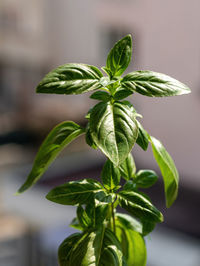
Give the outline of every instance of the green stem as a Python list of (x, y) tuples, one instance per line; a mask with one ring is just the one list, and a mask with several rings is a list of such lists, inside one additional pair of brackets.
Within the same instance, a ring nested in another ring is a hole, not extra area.
[(116, 230), (115, 221), (115, 215), (114, 211), (113, 202), (111, 206), (112, 210), (112, 214), (113, 226), (113, 230), (114, 234), (116, 234)]

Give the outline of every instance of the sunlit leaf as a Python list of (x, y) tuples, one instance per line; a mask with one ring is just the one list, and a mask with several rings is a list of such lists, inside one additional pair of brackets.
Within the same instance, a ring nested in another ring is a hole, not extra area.
[(18, 193), (22, 193), (23, 192), (29, 188), (38, 181), (43, 174), (58, 155), (69, 143), (80, 135), (84, 133), (84, 129), (75, 123), (70, 121), (65, 121), (67, 122), (63, 122), (58, 125), (51, 131), (42, 144), (37, 154), (31, 171), (25, 183), (22, 185), (18, 191)]
[(111, 73), (112, 76), (119, 76), (125, 71), (129, 64), (131, 59), (132, 51), (132, 40), (131, 35), (127, 35), (116, 43), (109, 53), (107, 59), (106, 66), (107, 67), (103, 69), (108, 73)]
[(170, 207), (176, 199), (177, 198), (178, 190), (179, 175), (173, 160), (161, 142), (155, 138), (151, 136), (151, 139), (153, 154), (157, 162), (162, 174), (164, 182), (165, 190), (166, 203), (167, 207)]
[(96, 67), (88, 65), (82, 64), (65, 64), (53, 70), (47, 74), (39, 84), (36, 89), (37, 93), (64, 94), (80, 94), (102, 88), (103, 87), (100, 82), (101, 77), (103, 76), (101, 72)]
[(116, 102), (112, 105), (110, 102), (106, 103), (101, 102), (94, 107), (90, 115), (90, 129), (92, 137), (95, 143), (102, 151), (114, 164), (118, 165), (122, 163), (127, 157), (136, 141), (138, 133), (138, 128), (134, 113), (130, 107), (125, 104), (120, 102)]
[(128, 180), (134, 177), (136, 170), (136, 168), (135, 163), (133, 157), (131, 153), (130, 152), (128, 156), (119, 167), (121, 174), (124, 179)]
[(126, 210), (131, 214), (134, 216), (139, 217), (137, 218), (148, 220), (154, 222), (161, 222), (163, 221), (163, 217), (162, 215), (156, 208), (152, 203), (139, 193), (135, 191), (122, 191), (120, 192), (119, 193), (119, 200), (120, 206)]
[(76, 181), (72, 181), (54, 188), (47, 194), (46, 198), (51, 201), (61, 204), (65, 205), (69, 205), (84, 204), (89, 202), (94, 199), (95, 193), (97, 193), (104, 190), (100, 183), (92, 179), (82, 179), (84, 180)]
[(152, 97), (161, 97), (179, 95), (186, 94), (190, 93), (190, 89), (185, 85), (177, 80), (171, 77), (164, 74), (159, 73), (150, 71), (137, 71), (127, 74), (121, 81), (121, 85), (123, 88), (128, 89), (134, 92), (137, 92), (144, 95)]

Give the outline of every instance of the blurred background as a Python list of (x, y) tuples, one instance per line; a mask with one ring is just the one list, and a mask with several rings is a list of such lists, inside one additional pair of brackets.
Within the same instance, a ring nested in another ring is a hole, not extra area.
[[(133, 59), (128, 70), (151, 70), (165, 73), (187, 84), (192, 90), (191, 94), (179, 97), (159, 98), (150, 98), (138, 95), (131, 96), (130, 99), (139, 113), (143, 115), (142, 124), (150, 134), (161, 140), (173, 158), (180, 173), (180, 185), (179, 196), (175, 204), (168, 210), (165, 206), (163, 184), (161, 179), (155, 187), (149, 190), (153, 203), (164, 213), (165, 221), (147, 238), (148, 258), (147, 266), (200, 266), (200, 176), (199, 151), (200, 125), (199, 121), (200, 111), (200, 33), (200, 19), (199, 14), (200, 4), (198, 0), (170, 0), (166, 1), (156, 0), (147, 1), (141, 0), (28, 0), (0, 0), (0, 211), (0, 266), (57, 266), (57, 247), (73, 230), (67, 226), (75, 215), (75, 208), (62, 206), (46, 201), (45, 196), (52, 186), (58, 185), (68, 180), (90, 177), (98, 177), (105, 158), (100, 152), (89, 149), (81, 137), (74, 141), (53, 164), (40, 182), (33, 188), (20, 196), (13, 195), (24, 181), (31, 168), (34, 157), (41, 142), (52, 127), (64, 120), (73, 120), (82, 125), (86, 124), (85, 115), (88, 109), (95, 104), (94, 100), (88, 99), (88, 94), (78, 96), (46, 95), (35, 94), (35, 88), (43, 76), (58, 65), (73, 62), (101, 66), (105, 65), (107, 53), (117, 40), (129, 33), (133, 36)], [(136, 146), (133, 151), (138, 168), (153, 169), (159, 173), (150, 148), (145, 153)]]

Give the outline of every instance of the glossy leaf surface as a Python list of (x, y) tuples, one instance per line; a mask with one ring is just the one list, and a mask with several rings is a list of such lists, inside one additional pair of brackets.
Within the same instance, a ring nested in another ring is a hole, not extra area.
[(123, 263), (123, 256), (121, 248), (120, 243), (116, 237), (113, 233), (113, 232), (106, 228), (104, 237), (103, 242), (102, 250), (99, 263), (99, 266), (103, 265), (106, 266), (124, 266), (127, 264)]
[(124, 161), (119, 167), (121, 174), (124, 179), (128, 180), (134, 177), (136, 170), (136, 168), (135, 163), (133, 157), (131, 153), (130, 152), (128, 156)]
[(142, 188), (146, 188), (150, 187), (156, 183), (158, 179), (158, 177), (156, 173), (152, 170), (141, 170), (136, 174), (136, 178), (134, 180), (135, 184), (136, 182), (137, 187)]
[(26, 181), (21, 187), (18, 191), (18, 193), (22, 193), (23, 192), (29, 188), (35, 183), (38, 181), (38, 180), (43, 174), (58, 155), (69, 143), (80, 135), (84, 133), (84, 129), (83, 129), (78, 125), (76, 123), (69, 121), (65, 121), (67, 122), (63, 122), (58, 125), (51, 131), (42, 144), (37, 154), (31, 171)]
[(143, 227), (141, 223), (137, 220), (131, 216), (127, 214), (121, 213), (117, 213), (115, 214), (116, 220), (116, 225), (121, 224), (119, 225), (123, 225), (124, 228), (129, 229), (130, 229), (137, 232), (142, 234), (143, 230)]
[(164, 74), (159, 73), (150, 71), (136, 71), (128, 74), (122, 79), (121, 84), (122, 87), (128, 89), (132, 90), (133, 92), (137, 92), (143, 95), (153, 97), (161, 97), (179, 95), (190, 93), (190, 89), (185, 85), (177, 80)]
[(65, 184), (59, 186), (53, 189), (47, 194), (46, 198), (51, 201), (61, 204), (65, 205), (69, 205), (84, 204), (90, 202), (94, 197), (95, 193), (97, 193), (101, 191), (103, 191), (103, 189), (100, 183), (92, 179), (82, 179), (84, 180), (76, 181), (72, 181)]
[(93, 93), (90, 97), (92, 99), (99, 100), (105, 102), (109, 101), (110, 100), (110, 96), (107, 92), (103, 91), (97, 91)]
[(163, 221), (163, 217), (161, 213), (155, 208), (151, 202), (137, 192), (135, 191), (121, 191), (119, 194), (119, 202), (121, 207), (128, 211), (132, 215), (144, 220), (148, 220), (154, 222), (161, 222)]
[(149, 140), (149, 136), (146, 130), (142, 127), (141, 122), (140, 124), (137, 120), (138, 128), (138, 137), (136, 141), (136, 142), (145, 152), (148, 148)]
[(137, 123), (135, 118), (135, 114), (129, 106), (125, 104), (120, 102), (116, 102), (112, 105), (110, 102), (106, 103), (101, 102), (94, 107), (91, 112), (90, 117), (90, 128), (91, 134), (93, 139), (96, 144), (102, 151), (114, 164), (118, 165), (122, 163), (127, 157), (136, 141), (138, 133), (138, 128)]
[(101, 72), (96, 67), (88, 65), (82, 64), (65, 64), (53, 70), (47, 74), (39, 84), (36, 89), (37, 93), (70, 94), (80, 94), (102, 88), (103, 87), (100, 82), (100, 78), (103, 76)]
[(71, 235), (63, 241), (59, 247), (58, 252), (58, 256), (59, 266), (68, 266), (70, 262), (69, 257), (70, 259), (70, 254), (73, 247), (76, 243), (82, 236), (82, 234), (80, 233), (76, 233)]
[[(90, 265), (99, 266), (103, 266), (101, 265), (108, 266), (112, 265), (115, 266), (123, 266), (122, 261), (122, 253), (119, 241), (117, 239), (113, 233), (108, 229), (106, 229), (102, 226), (96, 230), (91, 232), (85, 232), (82, 236), (78, 241), (72, 248), (70, 253), (69, 264), (66, 264), (66, 266), (86, 266)], [(65, 265), (60, 265), (63, 266)]]
[(125, 257), (127, 265), (128, 266), (145, 266), (146, 264), (146, 259), (147, 257), (146, 252), (146, 248), (144, 240), (142, 236), (137, 232), (129, 228), (127, 228), (125, 224), (120, 221), (116, 221), (116, 234), (121, 244), (123, 253)]
[(153, 154), (158, 165), (161, 171), (164, 181), (165, 193), (166, 203), (167, 207), (170, 207), (173, 203), (177, 197), (178, 191), (178, 189), (179, 175), (173, 160), (161, 142), (155, 138), (151, 136), (151, 139)]
[(126, 69), (128, 66), (131, 59), (132, 51), (132, 40), (130, 35), (127, 35), (127, 36), (118, 41), (111, 50), (108, 55), (106, 65), (106, 69), (105, 67), (106, 72), (111, 73), (112, 77), (116, 76), (120, 76)]
[(128, 96), (132, 95), (132, 92), (131, 91), (126, 89), (121, 89), (121, 88), (117, 90), (114, 96), (114, 99), (117, 100), (121, 100), (128, 97)]
[(120, 179), (120, 172), (118, 168), (117, 169), (115, 165), (109, 160), (107, 160), (103, 167), (102, 174), (101, 172), (101, 176), (103, 183), (104, 187), (109, 190), (111, 190), (115, 188), (119, 185)]

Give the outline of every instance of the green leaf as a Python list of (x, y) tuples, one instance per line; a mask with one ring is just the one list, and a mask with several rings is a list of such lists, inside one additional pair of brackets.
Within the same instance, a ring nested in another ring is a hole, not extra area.
[(136, 141), (138, 133), (138, 128), (137, 123), (135, 118), (135, 114), (130, 107), (125, 104), (120, 102), (116, 102), (113, 104), (109, 102), (105, 103), (101, 102), (94, 106), (90, 115), (90, 128), (91, 134), (93, 139), (96, 144), (109, 159), (116, 165), (121, 164), (127, 157)]
[(90, 204), (87, 204), (85, 209), (80, 205), (78, 206), (77, 211), (77, 216), (79, 221), (79, 225), (80, 224), (82, 228), (86, 228), (91, 227), (92, 229), (93, 225), (94, 209), (93, 204), (89, 203)]
[(156, 183), (158, 179), (158, 177), (156, 173), (154, 171), (150, 170), (141, 170), (137, 172), (136, 177), (134, 180), (135, 184), (136, 182), (137, 187), (142, 188), (146, 188), (150, 187)]
[(119, 167), (121, 174), (124, 179), (128, 180), (134, 177), (136, 171), (136, 167), (135, 164), (134, 159), (131, 153), (129, 153), (129, 155), (127, 157)]
[(94, 142), (91, 135), (90, 130), (90, 124), (89, 122), (86, 128), (86, 130), (85, 139), (87, 144), (94, 149), (97, 149), (98, 148)]
[(132, 94), (132, 92), (130, 90), (119, 88), (114, 95), (114, 99), (117, 100), (121, 100), (125, 98), (126, 98)]
[(65, 266), (86, 266), (90, 265), (99, 266), (105, 265), (106, 266), (123, 266), (123, 261), (121, 248), (119, 242), (113, 233), (108, 229), (106, 229), (102, 226), (97, 229), (91, 232), (87, 232), (84, 234), (82, 236), (72, 248), (70, 254), (69, 263)]
[(108, 229), (106, 229), (103, 241), (103, 244), (101, 252), (100, 260), (98, 265), (101, 266), (124, 266), (126, 265), (124, 261), (123, 260), (123, 254), (122, 252), (120, 243), (116, 237), (113, 232)]
[(79, 136), (84, 133), (84, 129), (75, 123), (70, 121), (66, 121), (61, 123), (54, 128), (48, 135), (45, 139), (40, 148), (37, 154), (31, 171), (26, 181), (20, 188), (17, 193), (21, 193), (23, 192), (29, 188), (39, 180), (41, 176), (42, 176), (49, 166), (63, 149), (73, 140)]
[(116, 213), (115, 216), (116, 222), (116, 226), (121, 225), (119, 226), (123, 225), (124, 228), (129, 229), (130, 229), (137, 232), (142, 234), (143, 232), (143, 227), (141, 223), (137, 220), (131, 216), (127, 214), (121, 213)]
[(110, 96), (107, 92), (103, 91), (97, 91), (93, 93), (90, 97), (92, 99), (100, 100), (101, 101), (106, 102), (110, 100)]
[(129, 64), (131, 59), (132, 51), (132, 40), (131, 35), (127, 35), (116, 43), (109, 53), (107, 59), (106, 66), (107, 67), (103, 69), (108, 73), (112, 72), (111, 73), (112, 76), (110, 77), (119, 76), (125, 71)]
[(173, 160), (160, 141), (155, 138), (151, 136), (151, 138), (150, 136), (152, 146), (153, 154), (158, 165), (161, 171), (164, 181), (165, 192), (166, 204), (168, 208), (171, 206), (176, 199), (177, 198), (178, 190), (179, 175)]
[(185, 85), (177, 80), (164, 74), (159, 73), (150, 71), (136, 71), (128, 74), (121, 80), (121, 86), (126, 89), (132, 90), (133, 92), (137, 92), (143, 95), (153, 97), (161, 97), (179, 95), (186, 94), (190, 93), (190, 89)]
[(143, 220), (145, 221), (141, 221), (142, 223), (143, 230), (142, 231), (143, 236), (145, 236), (152, 232), (154, 229), (156, 224), (155, 222), (151, 222), (147, 220)]
[(119, 202), (120, 206), (126, 210), (131, 214), (143, 220), (148, 220), (154, 222), (161, 222), (163, 221), (163, 217), (161, 213), (153, 206), (151, 202), (137, 192), (135, 191), (121, 191), (119, 194)]
[(137, 144), (145, 151), (147, 150), (149, 142), (149, 135), (145, 129), (144, 131), (144, 129), (140, 123), (140, 122), (137, 121), (139, 131), (138, 129), (138, 137), (136, 141)]
[(70, 254), (69, 263), (67, 266), (82, 266), (95, 265), (99, 265), (99, 261), (101, 252), (102, 244), (105, 230), (102, 226), (97, 230), (90, 232), (85, 232), (81, 238), (73, 247)]
[(145, 243), (143, 237), (137, 232), (133, 230), (126, 227), (125, 224), (118, 221), (116, 224), (116, 234), (121, 244), (123, 253), (125, 257), (127, 265), (128, 266), (145, 266), (146, 264), (146, 257), (147, 259), (146, 248)]
[(73, 218), (70, 224), (68, 225), (71, 227), (78, 230), (83, 231), (84, 229), (80, 224), (77, 218)]
[(123, 189), (123, 190), (130, 191), (137, 191), (137, 187), (133, 180), (126, 180), (128, 181), (124, 184)]
[(72, 181), (65, 184), (59, 186), (53, 189), (47, 194), (46, 198), (49, 200), (60, 204), (67, 205), (85, 204), (94, 199), (95, 193), (97, 193), (104, 190), (100, 183), (92, 179), (82, 179), (84, 180), (76, 181)]
[(59, 265), (62, 266), (68, 266), (69, 264), (69, 259), (71, 251), (73, 247), (76, 243), (82, 236), (82, 234), (80, 233), (76, 233), (71, 235), (63, 241), (59, 247), (58, 252), (58, 257)]
[(82, 64), (65, 64), (53, 70), (47, 74), (39, 84), (35, 90), (39, 93), (43, 93), (66, 94), (80, 94), (102, 88), (103, 87), (100, 82), (101, 77), (104, 75), (100, 72), (97, 68), (93, 66)]
[(109, 190), (112, 190), (118, 186), (120, 182), (120, 172), (118, 168), (117, 169), (115, 165), (109, 160), (108, 159), (104, 165), (101, 175), (101, 176), (103, 183), (104, 187)]

